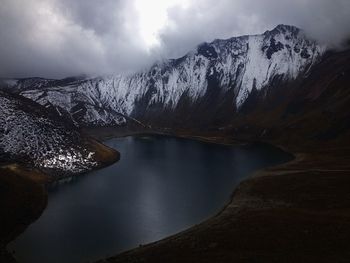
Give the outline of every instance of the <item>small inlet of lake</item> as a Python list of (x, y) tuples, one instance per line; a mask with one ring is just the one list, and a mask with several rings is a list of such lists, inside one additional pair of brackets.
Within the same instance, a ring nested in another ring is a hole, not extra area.
[(121, 160), (111, 166), (49, 186), (49, 199), (47, 208), (39, 219), (27, 228), (25, 232), (9, 245), (9, 250), (14, 250), (19, 263), (76, 263), (91, 262), (145, 244), (167, 237), (202, 222), (220, 211), (229, 200), (234, 189), (240, 181), (259, 169), (292, 160), (292, 156), (272, 146), (259, 144), (240, 146), (226, 146), (164, 136), (134, 136), (107, 140), (105, 144), (118, 150), (121, 154)]

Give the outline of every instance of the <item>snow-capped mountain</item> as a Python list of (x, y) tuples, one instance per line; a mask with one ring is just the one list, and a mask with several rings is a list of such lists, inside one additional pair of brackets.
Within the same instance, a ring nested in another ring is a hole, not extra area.
[(252, 92), (267, 89), (274, 83), (281, 83), (291, 81), (306, 75), (310, 69), (320, 58), (326, 49), (309, 38), (299, 29), (292, 26), (280, 25), (272, 30), (260, 35), (244, 36), (204, 43), (181, 58), (162, 61), (155, 64), (149, 69), (129, 75), (119, 75), (91, 78), (86, 77), (57, 80), (36, 79), (3, 80), (3, 84), (7, 89), (31, 99), (49, 108), (55, 108), (59, 114), (68, 114), (75, 122), (85, 125), (120, 125), (130, 121), (152, 123), (156, 121), (165, 125), (169, 125), (175, 121), (192, 122), (207, 118), (213, 119), (219, 123), (227, 116), (239, 111), (247, 100)]
[(73, 124), (65, 119), (58, 117), (56, 113), (46, 109), (42, 106), (30, 100), (20, 96), (0, 91), (0, 159), (7, 162), (18, 161), (32, 166), (48, 172), (54, 175), (67, 175), (84, 172), (101, 165), (100, 161), (96, 157), (97, 154), (94, 148), (86, 137), (82, 136)]

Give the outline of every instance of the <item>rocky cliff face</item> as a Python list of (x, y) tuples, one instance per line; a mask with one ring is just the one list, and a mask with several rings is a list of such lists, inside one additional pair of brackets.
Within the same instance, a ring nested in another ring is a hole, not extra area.
[(225, 40), (217, 40), (199, 45), (197, 49), (190, 52), (181, 58), (162, 61), (155, 64), (149, 69), (134, 74), (109, 76), (93, 78), (71, 78), (60, 80), (32, 79), (10, 80), (3, 80), (3, 84), (10, 90), (33, 100), (48, 108), (54, 108), (60, 115), (67, 114), (77, 123), (83, 125), (122, 125), (132, 121), (165, 126), (197, 124), (206, 123), (210, 121), (218, 125), (229, 120), (234, 113), (239, 112), (250, 96), (277, 83), (284, 83), (307, 75), (309, 70), (320, 58), (324, 51), (324, 47), (318, 45), (315, 41), (308, 39), (300, 29), (292, 26), (279, 25), (274, 29), (259, 35), (237, 37)]

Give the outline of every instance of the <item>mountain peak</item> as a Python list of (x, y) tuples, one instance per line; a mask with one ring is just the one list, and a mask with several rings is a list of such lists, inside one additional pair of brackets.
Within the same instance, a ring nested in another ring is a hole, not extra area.
[(295, 26), (291, 25), (279, 24), (274, 29), (266, 31), (264, 34), (264, 35), (268, 35), (273, 34), (271, 35), (283, 34), (290, 33), (294, 35), (298, 35), (301, 31), (301, 29)]
[(287, 30), (291, 31), (296, 30), (300, 30), (299, 28), (293, 25), (280, 24), (276, 26), (275, 29), (282, 30)]

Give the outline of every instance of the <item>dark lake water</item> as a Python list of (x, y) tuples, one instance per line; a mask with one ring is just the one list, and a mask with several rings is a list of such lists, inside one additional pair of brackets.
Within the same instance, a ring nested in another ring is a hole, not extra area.
[(154, 136), (150, 137), (131, 137), (112, 139), (104, 142), (122, 153), (120, 162), (106, 168), (73, 178), (68, 182), (50, 186), (48, 206), (41, 217), (9, 246), (21, 263), (74, 263), (89, 262), (169, 236), (197, 224), (214, 215), (227, 203), (234, 188), (243, 179), (257, 169), (285, 162), (291, 159), (290, 155), (276, 148), (265, 145), (225, 146), (169, 137)]

